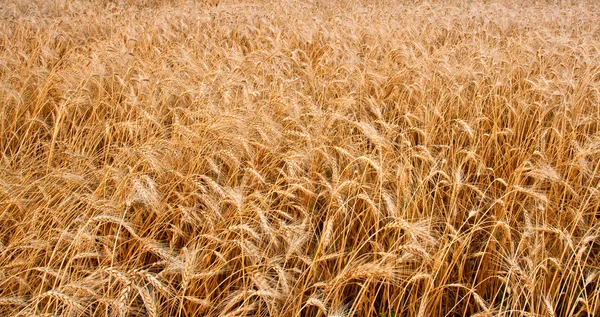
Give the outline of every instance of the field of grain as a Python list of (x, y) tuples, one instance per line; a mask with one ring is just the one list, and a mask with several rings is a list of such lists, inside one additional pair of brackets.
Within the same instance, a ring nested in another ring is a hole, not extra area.
[(595, 1), (394, 1), (380, 0), (298, 1), (194, 1), (6, 0), (0, 8), (0, 316), (516, 316), (600, 316), (600, 4)]

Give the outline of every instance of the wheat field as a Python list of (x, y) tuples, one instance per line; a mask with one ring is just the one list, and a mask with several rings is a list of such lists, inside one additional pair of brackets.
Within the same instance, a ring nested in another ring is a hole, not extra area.
[(600, 316), (600, 4), (595, 1), (395, 1), (379, 0), (297, 1), (195, 1), (5, 0), (0, 10), (0, 316), (420, 316)]

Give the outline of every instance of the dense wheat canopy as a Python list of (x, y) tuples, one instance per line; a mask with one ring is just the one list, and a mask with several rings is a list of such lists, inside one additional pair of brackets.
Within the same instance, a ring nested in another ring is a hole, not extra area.
[(596, 1), (459, 1), (409, 2), (364, 0), (316, 1), (191, 1), (7, 0), (0, 5), (0, 316), (589, 316), (600, 315), (600, 7)]

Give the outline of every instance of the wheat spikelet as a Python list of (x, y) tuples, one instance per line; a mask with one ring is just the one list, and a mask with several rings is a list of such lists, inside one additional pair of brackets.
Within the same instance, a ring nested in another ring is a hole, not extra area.
[(82, 305), (77, 302), (74, 298), (61, 292), (57, 290), (50, 290), (38, 296), (34, 301), (38, 301), (44, 298), (50, 298), (55, 300), (65, 305), (69, 310), (74, 308), (76, 312), (82, 312), (84, 309)]
[(114, 299), (110, 301), (110, 304), (115, 307), (118, 316), (127, 316), (127, 314), (129, 310), (129, 306), (124, 302), (120, 299)]
[(580, 247), (578, 249), (576, 253), (576, 257), (580, 262), (582, 258), (584, 253), (589, 249), (590, 243), (591, 243), (597, 240), (600, 236), (597, 236), (593, 235), (595, 236), (590, 236), (586, 237), (579, 242)]
[(148, 175), (144, 175), (138, 179), (132, 179), (132, 190), (130, 196), (127, 200), (127, 204), (131, 205), (135, 203), (139, 203), (148, 208), (154, 210), (158, 209), (159, 203), (159, 199), (157, 190), (155, 182)]
[(313, 306), (318, 308), (320, 312), (327, 316), (327, 309), (323, 301), (318, 298), (314, 297), (310, 297), (306, 302), (306, 305), (309, 306)]
[(257, 303), (251, 303), (251, 304), (236, 308), (237, 309), (228, 312), (224, 312), (218, 315), (218, 316), (223, 317), (231, 317), (235, 316), (246, 315), (255, 310), (256, 304)]
[(143, 301), (146, 308), (146, 313), (147, 313), (149, 317), (154, 317), (158, 316), (158, 308), (156, 302), (154, 298), (147, 289), (140, 287), (136, 285), (135, 287)]
[(363, 161), (367, 163), (369, 165), (377, 172), (377, 176), (380, 177), (383, 175), (383, 171), (381, 165), (374, 161), (374, 160), (367, 156), (361, 156), (357, 158), (356, 157), (356, 161)]
[(485, 314), (490, 315), (491, 313), (489, 306), (482, 297), (473, 290), (472, 289), (471, 294), (475, 301), (484, 312)]
[(373, 144), (386, 150), (390, 148), (389, 144), (385, 138), (380, 135), (376, 128), (367, 122), (353, 122), (359, 129)]
[(335, 220), (331, 218), (326, 220), (324, 225), (323, 232), (320, 239), (321, 248), (325, 250), (329, 245), (331, 241), (333, 232), (333, 220)]
[(208, 299), (203, 299), (191, 296), (184, 296), (183, 299), (205, 308), (211, 307), (211, 301), (207, 300)]
[(254, 238), (256, 240), (260, 240), (260, 235), (253, 229), (248, 225), (246, 224), (242, 224), (238, 225), (233, 225), (227, 228), (227, 231), (232, 232), (236, 232), (236, 231), (248, 233), (250, 237)]
[(118, 294), (118, 296), (113, 302), (117, 308), (117, 309), (121, 315), (126, 315), (129, 310), (130, 310), (130, 306), (129, 302), (131, 293), (132, 293), (133, 287), (132, 285), (127, 285), (123, 287), (122, 287)]
[(418, 273), (414, 275), (409, 278), (408, 283), (414, 283), (421, 280), (426, 280), (430, 282), (434, 281), (433, 280), (431, 274), (427, 273)]
[(50, 268), (46, 267), (36, 267), (31, 270), (37, 271), (53, 277), (56, 278), (60, 278), (60, 274), (56, 271)]
[(466, 132), (469, 137), (469, 139), (473, 139), (473, 138), (475, 134), (473, 130), (469, 124), (463, 120), (461, 119), (456, 119), (455, 122), (461, 131)]
[(373, 263), (369, 263), (358, 266), (342, 276), (350, 280), (353, 279), (361, 279), (365, 278), (370, 279), (392, 279), (395, 277), (394, 270), (390, 270), (390, 268), (386, 267)]
[(21, 307), (27, 306), (28, 302), (26, 299), (19, 297), (0, 297), (0, 306), (6, 306), (11, 305)]
[(556, 316), (554, 308), (551, 302), (546, 295), (543, 298), (544, 307), (549, 315), (550, 316)]
[(171, 291), (160, 281), (161, 280), (149, 272), (140, 272), (143, 278), (147, 280), (154, 288), (159, 290), (160, 293), (166, 296), (170, 295)]
[(169, 260), (173, 258), (168, 250), (163, 246), (158, 244), (155, 240), (147, 238), (140, 238), (139, 241), (143, 244), (143, 248), (157, 255), (163, 260)]
[(524, 193), (528, 195), (533, 198), (537, 199), (540, 203), (544, 204), (548, 204), (548, 199), (546, 195), (542, 193), (536, 191), (532, 189), (516, 185), (517, 186), (514, 186), (515, 191)]
[(73, 295), (77, 298), (79, 298), (87, 296), (98, 296), (98, 294), (91, 286), (87, 286), (83, 284), (76, 284), (72, 283), (64, 286), (63, 289), (66, 289), (73, 290)]
[(216, 182), (212, 179), (210, 177), (202, 175), (201, 178), (210, 188), (212, 190), (216, 193), (218, 193), (220, 197), (226, 197), (227, 195), (223, 188)]
[(399, 248), (402, 251), (406, 251), (411, 255), (416, 255), (420, 257), (427, 262), (431, 262), (432, 258), (428, 251), (426, 249), (419, 245), (415, 244), (411, 244), (409, 245), (404, 245)]
[(258, 182), (262, 184), (266, 184), (266, 180), (264, 178), (259, 172), (252, 168), (246, 168), (245, 171), (254, 177)]
[(586, 286), (590, 284), (595, 280), (597, 279), (600, 274), (599, 272), (595, 272), (588, 274), (585, 279), (584, 283)]
[(379, 213), (380, 209), (376, 204), (368, 195), (363, 194), (360, 194), (356, 195), (356, 198), (363, 200), (368, 205), (371, 210), (377, 214)]
[(128, 275), (128, 274), (117, 269), (112, 267), (107, 267), (103, 269), (103, 272), (105, 272), (110, 276), (114, 277), (122, 283), (128, 286), (133, 284), (132, 281)]
[(139, 238), (139, 237), (136, 231), (132, 225), (126, 221), (117, 217), (112, 216), (108, 215), (99, 215), (94, 217), (89, 221), (93, 222), (106, 223), (112, 223), (116, 224), (120, 227), (118, 228), (123, 228), (128, 232), (135, 238)]
[(190, 251), (186, 248), (184, 248), (183, 251), (184, 263), (183, 261), (182, 282), (182, 287), (181, 289), (184, 295), (185, 294), (193, 275), (194, 268), (194, 264), (196, 255), (195, 251)]

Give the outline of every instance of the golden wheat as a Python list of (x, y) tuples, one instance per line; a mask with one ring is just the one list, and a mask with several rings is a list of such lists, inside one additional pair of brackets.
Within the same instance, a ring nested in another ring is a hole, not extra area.
[(436, 1), (338, 0), (333, 1), (145, 0), (107, 1), (87, 0), (7, 0), (0, 8), (0, 316), (600, 316), (600, 35), (600, 5), (595, 1), (440, 0)]

